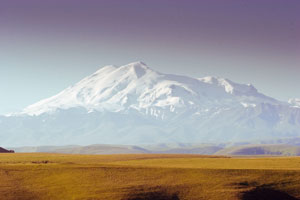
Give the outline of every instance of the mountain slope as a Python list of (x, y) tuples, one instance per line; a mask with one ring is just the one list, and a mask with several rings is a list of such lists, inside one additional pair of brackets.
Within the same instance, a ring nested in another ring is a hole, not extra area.
[(87, 145), (96, 143), (107, 144), (135, 144), (174, 143), (235, 142), (262, 139), (286, 138), (300, 136), (300, 108), (287, 102), (282, 102), (262, 94), (251, 84), (239, 84), (227, 79), (212, 77), (194, 78), (157, 72), (141, 62), (135, 62), (121, 67), (111, 66), (106, 66), (56, 95), (25, 108), (23, 112), (6, 116), (0, 116), (0, 141), (7, 146), (22, 145), (55, 145), (78, 144)]

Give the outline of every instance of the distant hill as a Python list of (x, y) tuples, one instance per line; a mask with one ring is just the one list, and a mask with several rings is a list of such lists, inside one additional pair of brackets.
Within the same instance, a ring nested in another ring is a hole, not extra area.
[(76, 154), (145, 154), (149, 153), (153, 154), (191, 154), (214, 155), (243, 156), (259, 156), (263, 155), (270, 156), (300, 156), (300, 146), (295, 145), (279, 144), (252, 144), (236, 145), (227, 147), (221, 145), (199, 144), (164, 144), (144, 146), (124, 145), (117, 145), (97, 144), (94, 145), (84, 146), (75, 145), (63, 146), (45, 146), (27, 147), (23, 147), (13, 148), (17, 152), (44, 152), (53, 153)]
[(188, 144), (190, 143), (184, 144), (179, 144), (160, 144), (156, 145), (142, 146), (144, 148), (148, 150), (152, 153), (167, 154), (197, 154), (208, 155), (212, 155), (221, 150), (222, 149), (224, 149), (221, 146), (209, 144)]
[(265, 144), (262, 144), (258, 145), (247, 145), (231, 147), (223, 149), (215, 153), (217, 155), (267, 155), (286, 156), (300, 156), (300, 146), (288, 145), (281, 144), (277, 145), (271, 144), (272, 145)]
[(61, 153), (74, 154), (132, 154), (151, 153), (147, 150), (137, 146), (121, 145), (90, 145), (88, 146), (77, 147), (69, 148), (63, 148), (57, 149), (53, 152)]
[(32, 146), (18, 147), (12, 148), (16, 151), (14, 152), (20, 153), (24, 153), (29, 152), (27, 153), (35, 152), (48, 153), (53, 152), (58, 149), (66, 149), (80, 147), (79, 145), (67, 145), (65, 146)]
[(14, 148), (16, 152), (44, 152), (55, 153), (78, 154), (141, 154), (148, 153), (171, 154), (195, 154), (212, 155), (223, 148), (211, 145), (192, 145), (188, 144), (182, 145), (172, 145), (166, 144), (150, 146), (145, 146), (121, 145), (115, 145), (97, 144), (94, 145), (84, 146), (75, 145), (63, 146), (36, 146), (20, 147)]
[(150, 153), (149, 151), (143, 148), (137, 146), (123, 145), (114, 145), (96, 144), (98, 145), (80, 146), (76, 145), (64, 146), (49, 146), (27, 147), (23, 147), (15, 148), (16, 152), (43, 152), (56, 153), (77, 154), (135, 154), (146, 153)]
[(0, 148), (0, 153), (14, 153), (14, 151), (12, 150), (7, 150), (1, 147)]

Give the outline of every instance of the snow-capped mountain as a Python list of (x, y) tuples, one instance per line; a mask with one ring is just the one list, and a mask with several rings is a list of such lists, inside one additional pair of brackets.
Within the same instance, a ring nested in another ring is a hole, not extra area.
[(111, 66), (106, 66), (73, 86), (66, 89), (57, 95), (34, 104), (24, 109), (23, 114), (34, 115), (39, 115), (45, 113), (52, 113), (59, 109), (67, 109), (71, 108), (82, 107), (90, 111), (99, 111), (122, 112), (130, 110), (134, 110), (142, 114), (151, 115), (162, 118), (165, 116), (174, 115), (171, 113), (178, 113), (182, 110), (191, 109), (195, 111), (202, 108), (207, 109), (217, 106), (234, 106), (237, 104), (245, 107), (254, 106), (258, 103), (280, 104), (276, 100), (260, 94), (252, 85), (248, 85), (238, 84), (226, 79), (211, 77), (200, 78), (198, 79), (182, 76), (159, 73), (151, 69), (141, 62), (136, 62), (121, 67)]
[(106, 66), (72, 86), (54, 96), (27, 107), (20, 113), (0, 117), (0, 144), (15, 145), (71, 144), (88, 144), (99, 143), (124, 144), (194, 142), (194, 143), (239, 141), (294, 137), (300, 136), (300, 114), (299, 101), (282, 102), (262, 94), (251, 84), (239, 84), (227, 79), (212, 77), (194, 78), (157, 72), (141, 62), (136, 62), (121, 67), (113, 66)]

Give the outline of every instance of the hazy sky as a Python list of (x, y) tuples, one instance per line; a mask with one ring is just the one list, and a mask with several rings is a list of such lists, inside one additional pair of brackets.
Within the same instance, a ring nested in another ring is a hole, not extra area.
[(158, 71), (200, 77), (209, 75), (225, 77), (237, 82), (254, 84), (259, 91), (283, 101), (293, 97), (300, 97), (300, 0), (190, 0), (55, 0), (0, 0), (0, 114), (17, 111), (37, 101), (51, 96), (104, 66), (108, 64), (122, 65), (139, 60)]

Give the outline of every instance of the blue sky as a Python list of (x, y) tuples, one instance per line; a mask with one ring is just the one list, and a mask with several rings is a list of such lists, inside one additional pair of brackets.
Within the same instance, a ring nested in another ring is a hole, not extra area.
[(296, 0), (256, 0), (250, 1), (236, 0), (220, 1), (222, 0), (186, 1), (172, 0), (148, 1), (142, 0), (114, 1), (104, 0), (100, 1), (92, 0), (59, 0), (47, 1), (29, 0), (25, 1), (17, 0), (2, 0), (0, 8), (0, 114), (17, 111), (39, 100), (52, 96), (102, 67), (109, 64), (123, 65), (135, 61), (141, 60), (156, 70), (167, 73), (181, 74), (196, 77), (201, 77), (209, 75), (228, 78), (237, 82), (254, 84), (261, 92), (281, 100), (285, 100), (295, 97), (300, 97), (300, 65), (300, 2)]

